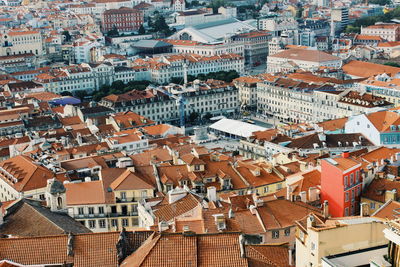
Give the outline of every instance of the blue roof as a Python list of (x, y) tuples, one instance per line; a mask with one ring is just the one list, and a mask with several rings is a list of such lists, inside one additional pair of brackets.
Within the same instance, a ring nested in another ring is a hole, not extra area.
[(71, 105), (76, 104), (80, 104), (81, 102), (81, 100), (77, 98), (69, 96), (65, 96), (65, 97), (60, 98), (49, 101), (50, 104), (57, 105), (65, 105), (69, 104)]

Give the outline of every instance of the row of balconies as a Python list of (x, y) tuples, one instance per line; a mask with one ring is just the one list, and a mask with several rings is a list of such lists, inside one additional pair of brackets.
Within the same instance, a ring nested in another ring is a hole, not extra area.
[(119, 212), (115, 213), (99, 214), (76, 214), (73, 216), (74, 218), (83, 219), (94, 218), (92, 219), (99, 218), (119, 217), (130, 216), (138, 216), (138, 212), (137, 211), (135, 212)]

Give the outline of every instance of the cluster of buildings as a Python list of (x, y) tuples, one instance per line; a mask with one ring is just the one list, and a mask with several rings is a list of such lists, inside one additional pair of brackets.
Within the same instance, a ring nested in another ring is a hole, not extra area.
[(398, 11), (396, 1), (385, 6), (361, 2), (316, 0), (306, 3), (268, 1), (262, 5), (257, 1), (236, 1), (211, 8), (197, 1), (171, 0), (93, 0), (63, 1), (7, 0), (0, 5), (0, 266), (279, 266), (400, 266), (399, 246), (400, 172), (400, 68), (394, 63), (378, 64), (396, 59), (400, 54), (400, 27), (397, 20), (360, 27), (359, 33), (350, 33), (356, 19)]

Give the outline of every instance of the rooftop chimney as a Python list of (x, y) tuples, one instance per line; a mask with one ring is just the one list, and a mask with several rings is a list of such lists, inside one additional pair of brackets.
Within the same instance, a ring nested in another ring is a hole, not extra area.
[(228, 217), (231, 219), (234, 218), (234, 213), (232, 209), (233, 208), (230, 208), (228, 213)]
[(116, 245), (118, 262), (120, 264), (128, 255), (129, 243), (127, 239), (126, 232), (125, 228), (122, 228), (122, 231), (121, 231)]
[(310, 214), (307, 219), (307, 228), (315, 227), (316, 223), (315, 224), (315, 219), (314, 215)]
[(245, 258), (246, 257), (245, 248), (245, 239), (242, 233), (239, 237), (239, 238), (240, 254), (241, 258)]
[(329, 207), (328, 202), (326, 199), (323, 204), (323, 216), (326, 220), (329, 216)]
[(168, 194), (168, 200), (170, 204), (175, 202), (181, 199), (187, 195), (187, 191), (185, 189), (178, 187), (176, 187), (176, 188), (169, 191)]
[(70, 233), (68, 234), (67, 249), (67, 256), (72, 256), (74, 255), (73, 246), (74, 241), (74, 237), (72, 233)]
[(289, 266), (292, 266), (293, 264), (293, 252), (291, 248), (288, 249), (288, 250)]
[(343, 158), (349, 158), (350, 154), (349, 152), (343, 152), (342, 155)]
[(250, 205), (249, 208), (250, 212), (254, 215), (256, 214), (256, 207), (254, 205)]
[(159, 231), (160, 232), (161, 232), (165, 231), (169, 229), (169, 227), (168, 223), (167, 223), (163, 221), (161, 221), (161, 223), (160, 221), (158, 225)]
[(212, 186), (210, 187), (208, 187), (207, 190), (207, 197), (209, 201), (217, 202), (215, 201), (217, 201), (216, 188), (217, 187)]
[(306, 191), (301, 191), (300, 194), (301, 201), (305, 203), (307, 202), (307, 196)]
[(395, 189), (391, 189), (393, 190), (386, 190), (385, 193), (385, 202), (386, 202), (390, 200), (396, 200), (397, 198), (397, 190)]
[(4, 217), (1, 206), (2, 206), (2, 204), (0, 201), (0, 227), (4, 222)]
[(362, 217), (369, 216), (369, 207), (368, 203), (361, 203), (360, 206), (360, 214)]

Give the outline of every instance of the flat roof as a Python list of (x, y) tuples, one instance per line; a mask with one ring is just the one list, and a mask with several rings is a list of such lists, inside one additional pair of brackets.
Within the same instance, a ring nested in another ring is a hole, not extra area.
[[(384, 245), (376, 246), (358, 250), (350, 251), (334, 255), (330, 255), (322, 258), (322, 260), (326, 266), (370, 266), (371, 259), (374, 263), (378, 259), (383, 260), (383, 256), (387, 254), (387, 244)], [(390, 266), (388, 265), (379, 265), (382, 266)]]
[(252, 124), (236, 120), (234, 120), (225, 118), (216, 122), (209, 126), (209, 128), (241, 137), (247, 138), (251, 136), (252, 136), (253, 132), (258, 131), (263, 131), (267, 129), (267, 128)]

